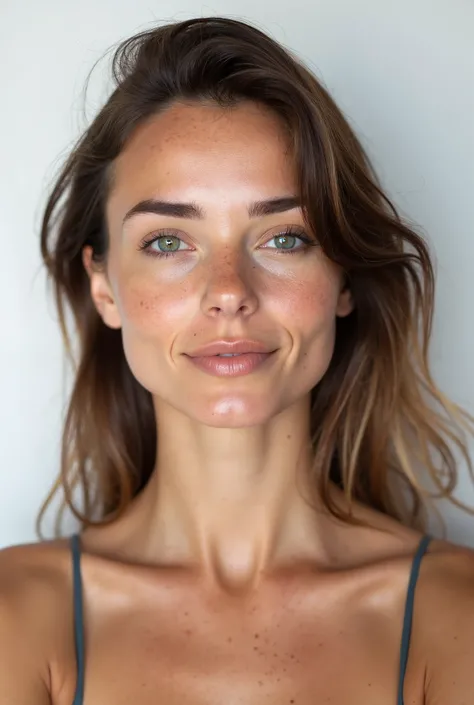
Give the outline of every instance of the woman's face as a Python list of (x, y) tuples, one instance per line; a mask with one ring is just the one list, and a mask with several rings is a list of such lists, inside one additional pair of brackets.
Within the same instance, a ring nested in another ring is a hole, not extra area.
[[(213, 426), (241, 427), (261, 424), (306, 396), (325, 373), (333, 352), (336, 316), (346, 316), (352, 309), (350, 293), (343, 289), (342, 271), (326, 258), (319, 246), (306, 246), (300, 236), (317, 242), (318, 233), (309, 232), (297, 203), (281, 203), (279, 208), (255, 208), (254, 203), (297, 197), (296, 179), (285, 133), (275, 115), (249, 102), (227, 110), (214, 105), (175, 103), (165, 112), (150, 119), (136, 131), (116, 161), (106, 212), (110, 241), (106, 274), (92, 274), (92, 296), (107, 326), (121, 327), (126, 358), (135, 377), (154, 397), (158, 415), (167, 404), (198, 422)], [(195, 365), (189, 357), (200, 346), (224, 339), (252, 339), (274, 353), (249, 373), (237, 376), (216, 376)], [(152, 200), (182, 204), (164, 215), (163, 207), (125, 217), (137, 203)], [(83, 260), (90, 271), (87, 251)], [(143, 243), (158, 238), (143, 250)]]

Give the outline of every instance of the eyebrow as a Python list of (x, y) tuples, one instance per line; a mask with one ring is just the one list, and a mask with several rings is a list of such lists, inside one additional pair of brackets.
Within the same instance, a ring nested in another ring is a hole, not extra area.
[[(179, 218), (194, 219), (204, 219), (204, 213), (202, 209), (194, 203), (173, 202), (153, 199), (147, 199), (138, 203), (127, 212), (123, 220), (124, 223), (139, 214), (155, 214)], [(300, 199), (295, 196), (286, 196), (282, 197), (258, 201), (251, 204), (248, 209), (248, 213), (249, 217), (262, 217), (268, 215), (280, 213), (300, 207), (301, 203)]]

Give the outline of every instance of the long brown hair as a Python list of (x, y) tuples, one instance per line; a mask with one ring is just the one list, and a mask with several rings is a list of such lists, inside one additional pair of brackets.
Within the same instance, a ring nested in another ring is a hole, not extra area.
[[(94, 262), (100, 266), (106, 262), (108, 245), (105, 204), (110, 186), (111, 167), (132, 133), (146, 118), (163, 110), (177, 99), (194, 101), (207, 100), (228, 108), (245, 99), (265, 105), (281, 118), (291, 137), (301, 200), (310, 227), (317, 233), (326, 256), (343, 267), (356, 305), (352, 314), (337, 321), (335, 350), (329, 369), (312, 392), (311, 423), (315, 486), (330, 512), (352, 523), (351, 512), (344, 513), (330, 500), (330, 481), (338, 484), (348, 496), (407, 523), (425, 525), (427, 492), (414, 472), (420, 464), (429, 474), (437, 494), (463, 506), (451, 495), (457, 484), (456, 454), (464, 459), (473, 477), (465, 433), (472, 433), (474, 419), (440, 393), (428, 369), (428, 346), (432, 324), (434, 292), (433, 268), (427, 246), (385, 195), (362, 146), (328, 92), (296, 57), (255, 26), (232, 19), (209, 16), (155, 27), (120, 43), (111, 61), (115, 89), (72, 150), (49, 195), (41, 226), (41, 253), (53, 286), (62, 334), (75, 377), (64, 424), (59, 475), (37, 518), (37, 530), (41, 537), (41, 521), (56, 491), (63, 488), (63, 501), (56, 525), (57, 534), (66, 505), (83, 525), (113, 521), (146, 484), (154, 468), (158, 440), (151, 396), (133, 376), (125, 359), (120, 331), (108, 328), (95, 310), (81, 256), (84, 245), (92, 245)], [(397, 491), (390, 477), (401, 479), (409, 493)], [(77, 508), (74, 490), (82, 487), (82, 508)], [(66, 316), (71, 311), (74, 331), (68, 330)]]

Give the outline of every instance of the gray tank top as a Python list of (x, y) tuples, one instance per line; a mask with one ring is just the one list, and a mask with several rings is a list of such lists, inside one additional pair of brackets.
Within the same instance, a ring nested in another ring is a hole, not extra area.
[[(83, 705), (85, 668), (85, 647), (82, 587), (80, 560), (81, 549), (80, 544), (80, 538), (78, 534), (74, 534), (71, 538), (71, 548), (73, 568), (73, 598), (74, 620), (74, 631), (77, 671), (77, 677), (76, 690), (73, 705)], [(408, 657), (412, 623), (415, 589), (420, 567), (421, 560), (427, 549), (432, 537), (427, 534), (422, 537), (412, 563), (406, 599), (400, 650), (400, 657), (398, 691), (396, 705), (404, 705), (403, 690)]]

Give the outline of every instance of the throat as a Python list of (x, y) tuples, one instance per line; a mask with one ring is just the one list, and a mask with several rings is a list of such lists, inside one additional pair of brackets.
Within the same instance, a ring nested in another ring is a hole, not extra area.
[(264, 551), (256, 548), (255, 543), (247, 542), (236, 537), (234, 541), (230, 540), (221, 543), (217, 542), (211, 547), (209, 558), (211, 562), (208, 572), (216, 586), (221, 591), (233, 594), (242, 594), (254, 590), (260, 582), (264, 573)]

